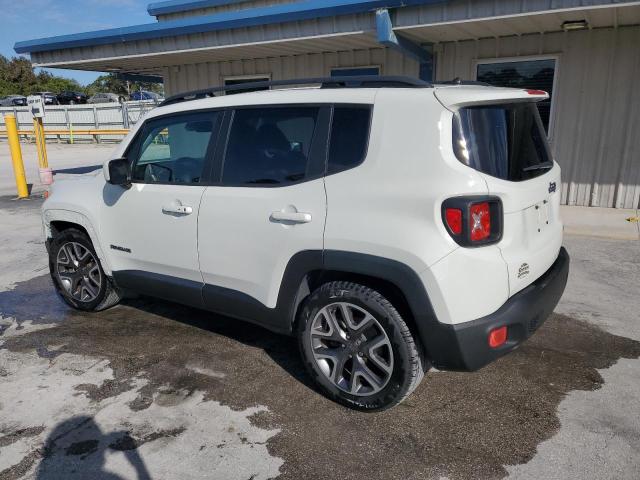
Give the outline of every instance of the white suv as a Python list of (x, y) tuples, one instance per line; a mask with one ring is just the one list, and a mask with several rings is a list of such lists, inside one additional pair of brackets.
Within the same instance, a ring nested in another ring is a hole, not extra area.
[(135, 126), (100, 173), (55, 183), (43, 209), (52, 278), (62, 298), (75, 309), (100, 310), (116, 304), (126, 290), (175, 301), (258, 324), (279, 333), (297, 335), (304, 364), (326, 395), (352, 408), (379, 411), (399, 403), (416, 388), (429, 365), (448, 370), (476, 370), (517, 347), (537, 329), (552, 311), (565, 289), (570, 259), (561, 245), (563, 228), (559, 216), (560, 167), (553, 162), (535, 102), (549, 98), (545, 92), (453, 83), (433, 85), (405, 78), (377, 77), (290, 82), (322, 85), (214, 97), (211, 90), (171, 98)]

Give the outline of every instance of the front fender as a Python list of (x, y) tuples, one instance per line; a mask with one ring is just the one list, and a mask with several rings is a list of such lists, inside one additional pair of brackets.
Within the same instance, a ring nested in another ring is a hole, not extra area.
[(83, 228), (88, 234), (101, 263), (106, 275), (111, 276), (112, 272), (111, 266), (108, 258), (104, 252), (99, 241), (97, 232), (92, 223), (86, 215), (75, 211), (58, 209), (48, 209), (43, 212), (43, 222), (47, 241), (52, 238), (51, 225), (52, 222), (59, 221), (76, 224)]

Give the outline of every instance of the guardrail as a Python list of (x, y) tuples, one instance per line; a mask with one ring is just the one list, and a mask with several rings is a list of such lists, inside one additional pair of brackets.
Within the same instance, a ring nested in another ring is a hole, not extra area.
[[(125, 131), (138, 122), (143, 115), (157, 106), (155, 102), (145, 101), (137, 101), (135, 102), (96, 104), (90, 104), (67, 106), (47, 106), (44, 121), (45, 133), (47, 140), (72, 143), (79, 141), (119, 141)], [(4, 114), (9, 113), (15, 115), (20, 137), (30, 142), (33, 138), (33, 120), (28, 107), (0, 107), (0, 136), (5, 136)]]
[[(120, 129), (76, 130), (68, 130), (46, 129), (44, 131), (45, 137), (57, 136), (60, 140), (64, 135), (69, 141), (69, 143), (74, 143), (74, 138), (78, 136), (87, 136), (94, 137), (95, 141), (99, 142), (102, 136), (124, 136), (129, 133), (129, 129)], [(35, 140), (35, 132), (33, 129), (27, 130), (21, 129), (17, 131), (18, 136), (28, 137), (27, 138), (30, 142), (32, 136)], [(7, 137), (7, 130), (0, 130), (0, 137)]]

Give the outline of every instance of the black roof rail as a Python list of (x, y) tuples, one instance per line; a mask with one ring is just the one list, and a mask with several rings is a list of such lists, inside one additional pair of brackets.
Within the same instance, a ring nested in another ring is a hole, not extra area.
[(485, 82), (477, 81), (463, 80), (457, 77), (452, 80), (434, 82), (434, 85), (455, 85), (488, 86), (493, 86), (490, 84)]
[(266, 89), (271, 87), (286, 86), (318, 85), (322, 88), (424, 88), (433, 87), (430, 83), (414, 78), (402, 76), (358, 76), (328, 77), (270, 81), (262, 81), (216, 87), (183, 93), (167, 98), (160, 106), (164, 106), (204, 98), (212, 97), (221, 92), (241, 92), (245, 90)]

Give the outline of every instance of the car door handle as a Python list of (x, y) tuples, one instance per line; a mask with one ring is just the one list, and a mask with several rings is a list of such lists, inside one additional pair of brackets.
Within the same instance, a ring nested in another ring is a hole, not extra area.
[(287, 212), (277, 211), (271, 213), (270, 219), (275, 222), (292, 223), (302, 224), (305, 223), (310, 223), (312, 220), (312, 216), (310, 213), (298, 212)]
[(164, 214), (175, 215), (189, 215), (193, 213), (193, 209), (191, 206), (183, 205), (180, 203), (176, 203), (171, 205), (166, 205), (162, 207), (162, 211)]

